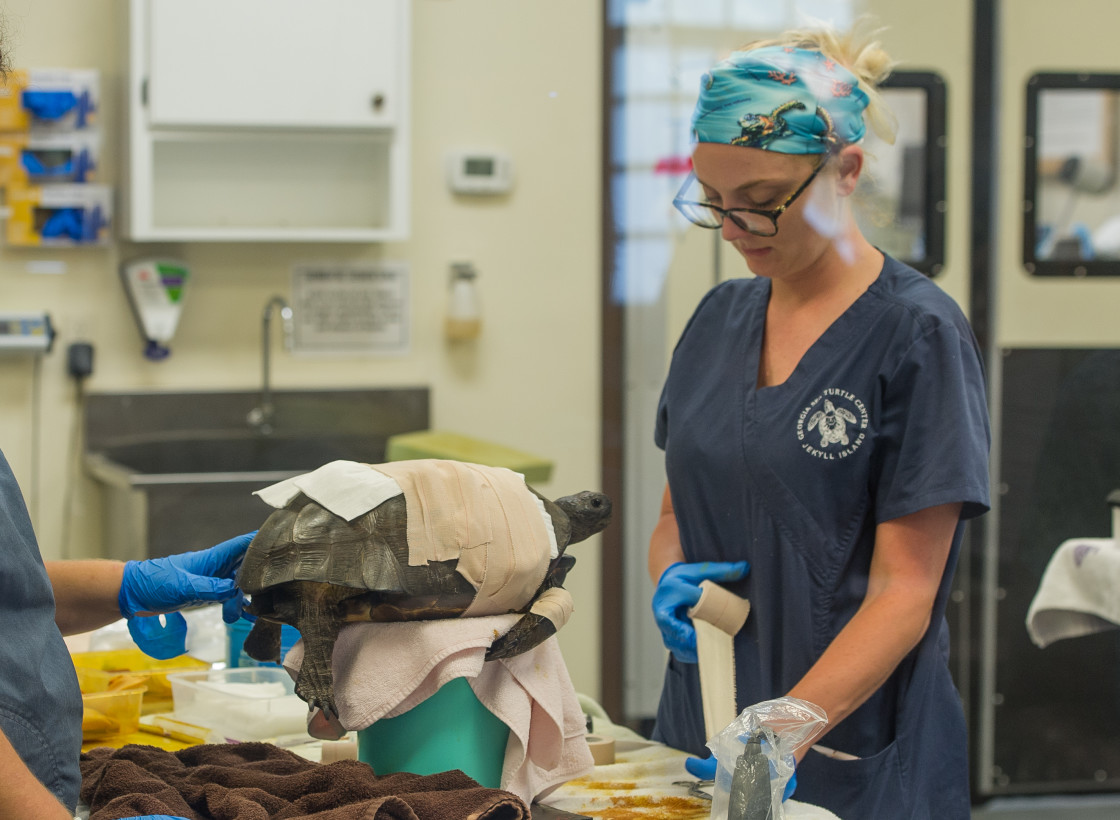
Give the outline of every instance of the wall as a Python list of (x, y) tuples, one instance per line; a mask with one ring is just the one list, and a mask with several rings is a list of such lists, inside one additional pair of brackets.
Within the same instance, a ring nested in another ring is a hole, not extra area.
[[(274, 350), (272, 371), (276, 388), (429, 385), (434, 425), (517, 447), (555, 460), (557, 470), (542, 492), (555, 497), (599, 485), (600, 4), (587, 0), (413, 0), (412, 231), (410, 241), (382, 246), (340, 245), (138, 245), (120, 242), (103, 249), (45, 251), (0, 247), (0, 311), (48, 311), (59, 331), (54, 351), (39, 362), (23, 357), (0, 358), (0, 444), (28, 497), (45, 558), (101, 554), (98, 494), (78, 468), (74, 453), (78, 413), (75, 387), (65, 372), (66, 347), (79, 338), (95, 345), (95, 371), (85, 387), (90, 391), (252, 389), (260, 382), (260, 311), (272, 293), (288, 294), (291, 265), (311, 260), (407, 260), (412, 270), (412, 350), (396, 358), (300, 359)], [(92, 67), (102, 72), (103, 180), (119, 184), (127, 45), (127, 3), (78, 0), (9, 0), (1, 6), (14, 67)], [(154, 253), (184, 258), (194, 276), (168, 361), (148, 363), (117, 272), (121, 260)], [(568, 579), (578, 611), (560, 637), (577, 690), (598, 695), (598, 539), (575, 548), (579, 566)], [(483, 146), (505, 150), (516, 163), (513, 194), (492, 201), (454, 197), (444, 183), (444, 155), (449, 148)], [(449, 266), (455, 260), (475, 263), (483, 302), (484, 333), (474, 346), (453, 350), (441, 337)], [(29, 273), (28, 263), (47, 260), (66, 263), (61, 276)]]

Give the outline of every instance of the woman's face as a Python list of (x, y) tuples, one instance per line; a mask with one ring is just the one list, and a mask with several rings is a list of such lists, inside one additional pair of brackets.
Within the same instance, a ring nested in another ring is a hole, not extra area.
[[(756, 275), (781, 278), (794, 276), (808, 269), (833, 246), (843, 227), (841, 199), (834, 168), (825, 168), (787, 209), (778, 218), (776, 235), (768, 237), (754, 235), (735, 225), (731, 219), (724, 219), (722, 237), (736, 248)], [(713, 143), (699, 143), (693, 152), (693, 170), (709, 202), (725, 209), (746, 208), (770, 210), (781, 207), (808, 178), (823, 159), (823, 155), (791, 155), (760, 149)]]

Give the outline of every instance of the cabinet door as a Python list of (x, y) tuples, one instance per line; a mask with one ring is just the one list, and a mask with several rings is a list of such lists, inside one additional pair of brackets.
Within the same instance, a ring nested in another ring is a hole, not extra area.
[(153, 127), (211, 126), (337, 127), (386, 127), (394, 124), (405, 106), (401, 91), (402, 57), (407, 57), (407, 34), (400, 0), (198, 0), (145, 0), (147, 36), (147, 90), (149, 125)]

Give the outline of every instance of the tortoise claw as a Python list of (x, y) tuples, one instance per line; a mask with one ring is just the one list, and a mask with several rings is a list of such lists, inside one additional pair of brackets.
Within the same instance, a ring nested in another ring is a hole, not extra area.
[(308, 665), (305, 658), (304, 666), (296, 682), (295, 691), (298, 696), (308, 704), (309, 710), (317, 708), (329, 715), (338, 716), (338, 710), (333, 697), (332, 686), (333, 681), (328, 678), (324, 680), (313, 674), (304, 675), (304, 671)]
[(332, 715), (337, 718), (339, 715), (337, 707), (331, 693), (321, 694), (314, 692), (308, 692), (305, 688), (300, 686), (297, 680), (296, 693), (300, 698), (306, 702), (310, 710), (318, 709), (328, 716)]

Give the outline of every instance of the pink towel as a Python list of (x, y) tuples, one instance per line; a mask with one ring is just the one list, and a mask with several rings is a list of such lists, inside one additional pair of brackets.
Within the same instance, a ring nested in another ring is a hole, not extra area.
[[(518, 614), (410, 622), (348, 624), (342, 629), (334, 649), (335, 700), (343, 728), (355, 732), (379, 719), (393, 717), (410, 710), (455, 677), (466, 677), (479, 701), (510, 728), (500, 787), (530, 803), (562, 784), (593, 770), (593, 762), (585, 740), (586, 727), (579, 703), (555, 636), (528, 652), (505, 660), (485, 662), (485, 651), (520, 618)], [(302, 642), (296, 644), (284, 659), (285, 668), (297, 675), (303, 656)]]

